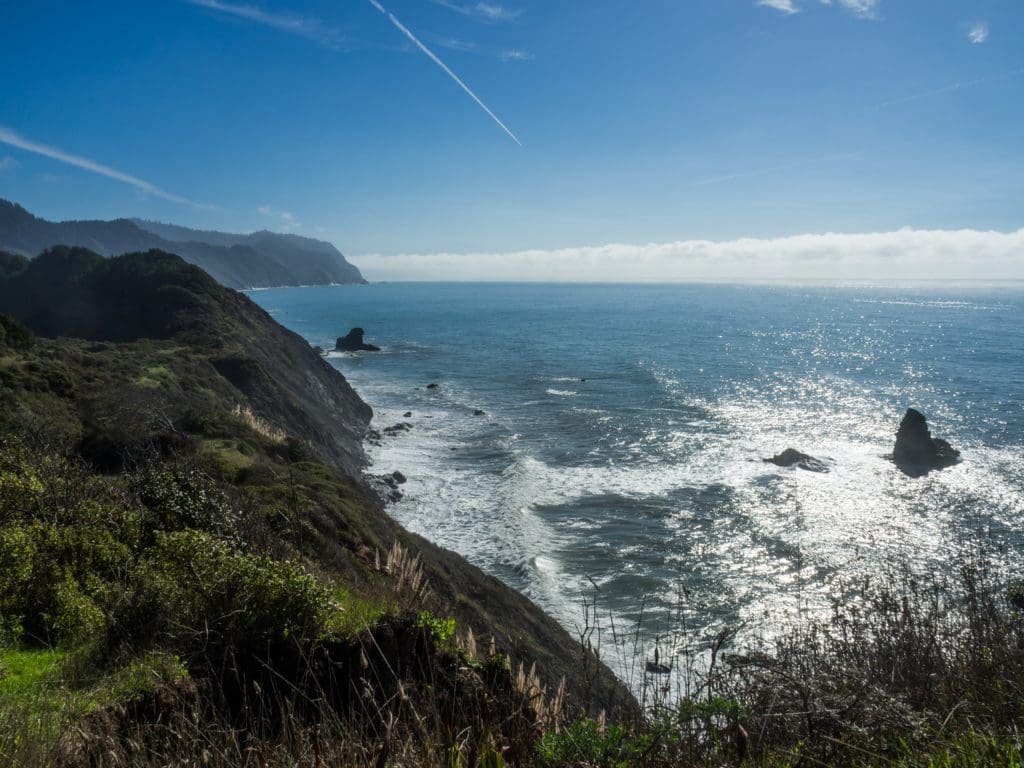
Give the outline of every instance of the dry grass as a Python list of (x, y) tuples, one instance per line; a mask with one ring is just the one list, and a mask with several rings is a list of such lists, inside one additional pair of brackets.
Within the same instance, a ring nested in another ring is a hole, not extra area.
[[(596, 599), (587, 602), (580, 642), (600, 653), (600, 638), (620, 652), (631, 647), (640, 660), (632, 686), (645, 706), (646, 720), (617, 735), (613, 753), (630, 755), (622, 765), (661, 766), (923, 766), (976, 768), (1021, 765), (1021, 733), (1024, 718), (1024, 597), (1014, 597), (1012, 574), (997, 573), (991, 564), (999, 559), (976, 542), (951, 574), (914, 574), (905, 568), (847, 581), (834, 599), (831, 615), (790, 628), (771, 641), (741, 644), (728, 628), (704, 643), (693, 637), (674, 658), (660, 659), (673, 668), (671, 686), (663, 676), (645, 673), (642, 655), (660, 639), (646, 635), (640, 622), (621, 633), (607, 617), (603, 629)], [(594, 753), (580, 745), (577, 761), (561, 758), (566, 765), (592, 766)], [(590, 741), (606, 737), (603, 722), (586, 735)]]
[(253, 412), (250, 407), (239, 404), (235, 406), (232, 415), (254, 431), (267, 439), (273, 443), (282, 444), (286, 442), (287, 438), (287, 434), (282, 430), (274, 426), (269, 422)]

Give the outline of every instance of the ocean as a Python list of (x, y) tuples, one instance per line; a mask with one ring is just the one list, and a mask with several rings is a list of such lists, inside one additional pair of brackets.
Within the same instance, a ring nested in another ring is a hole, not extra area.
[[(940, 575), (956, 568), (960, 557), (981, 538), (1012, 570), (1024, 548), (1024, 284), (662, 285), (398, 284), (272, 289), (249, 294), (279, 321), (325, 350), (356, 325), (383, 351), (328, 355), (375, 411), (375, 429), (408, 421), (413, 427), (368, 448), (374, 475), (400, 471), (408, 477), (402, 500), (388, 509), (405, 527), (459, 553), (533, 599), (578, 636), (594, 598), (607, 645), (603, 657), (628, 678), (657, 643), (663, 659), (707, 645), (723, 628), (760, 639), (824, 610), (851, 579), (900, 568)], [(933, 433), (963, 451), (961, 464), (917, 479), (905, 476), (887, 459), (899, 421), (909, 406), (926, 413)], [(827, 473), (780, 468), (762, 461), (791, 446), (827, 462)]]

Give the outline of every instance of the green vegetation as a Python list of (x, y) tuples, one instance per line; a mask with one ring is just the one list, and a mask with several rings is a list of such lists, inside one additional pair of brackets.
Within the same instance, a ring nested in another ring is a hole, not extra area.
[[(66, 248), (38, 262), (0, 258), (0, 297), (25, 294), (14, 319), (0, 314), (0, 766), (325, 765), (624, 768), (628, 766), (939, 768), (1022, 768), (1019, 728), (1024, 718), (1024, 632), (1019, 588), (992, 574), (982, 551), (967, 561), (956, 578), (920, 579), (903, 573), (847, 586), (848, 601), (819, 623), (797, 628), (767, 647), (739, 652), (724, 635), (715, 642), (716, 664), (687, 670), (690, 691), (671, 696), (649, 678), (637, 685), (648, 708), (641, 714), (617, 687), (602, 681), (600, 662), (506, 588), (398, 528), (343, 468), (354, 459), (349, 439), (366, 414), (315, 353), (197, 270), (162, 255), (108, 261)], [(116, 289), (143, 297), (115, 317), (91, 311)], [(49, 307), (31, 296), (53, 280), (66, 303)], [(309, 375), (323, 384), (327, 399), (313, 400), (299, 388)], [(75, 333), (92, 338), (36, 339), (21, 321), (50, 334)], [(542, 659), (562, 674), (547, 682), (527, 660)], [(339, 421), (322, 423), (312, 415), (329, 410)]]
[(15, 320), (10, 315), (0, 312), (0, 346), (6, 346), (16, 351), (24, 351), (30, 348), (34, 342), (34, 336), (30, 330)]
[[(35, 339), (18, 320), (0, 317), (0, 668), (0, 765), (87, 765), (140, 760), (132, 745), (147, 744), (152, 765), (218, 754), (221, 765), (241, 765), (257, 743), (271, 764), (289, 764), (298, 739), (335, 731), (344, 764), (365, 764), (368, 755), (459, 755), (460, 764), (475, 765), (481, 755), (527, 748), (534, 720), (508, 665), (487, 665), (457, 639), (449, 604), (431, 590), (421, 560), (395, 539), (404, 535), (360, 485), (324, 460), (349, 456), (339, 436), (313, 429), (303, 410), (329, 406), (356, 428), (365, 409), (331, 370), (305, 344), (287, 335), (255, 308), (173, 257), (151, 255), (106, 261), (78, 249), (59, 249), (29, 264), (13, 261), (14, 283), (0, 275), (0, 296), (45, 333), (94, 338)], [(271, 364), (282, 353), (295, 377), (321, 376), (331, 397), (322, 406), (289, 394), (249, 351)], [(93, 311), (115, 291), (142, 297), (116, 317)], [(51, 283), (64, 300), (53, 305), (28, 299)], [(134, 313), (152, 315), (137, 326)], [(287, 428), (305, 424), (298, 438)]]

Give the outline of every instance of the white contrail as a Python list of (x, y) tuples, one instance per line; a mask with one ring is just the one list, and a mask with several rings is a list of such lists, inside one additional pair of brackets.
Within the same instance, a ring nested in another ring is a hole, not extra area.
[(400, 31), (451, 78), (521, 147), (523, 145), (516, 136), (458, 76), (436, 55), (425, 45), (391, 13), (376, 0), (367, 0), (380, 12)]
[(183, 197), (169, 193), (146, 181), (88, 159), (73, 155), (56, 148), (50, 147), (22, 137), (7, 128), (0, 126), (0, 143), (42, 156), (129, 184), (146, 193), (173, 202), (198, 207), (202, 206)]

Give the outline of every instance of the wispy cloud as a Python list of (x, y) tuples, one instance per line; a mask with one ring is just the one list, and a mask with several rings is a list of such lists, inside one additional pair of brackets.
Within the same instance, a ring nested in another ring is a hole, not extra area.
[[(846, 9), (859, 18), (870, 19), (878, 18), (877, 10), (881, 0), (820, 0), (820, 4), (830, 6), (837, 5)], [(772, 8), (785, 14), (790, 15), (798, 13), (801, 9), (796, 0), (757, 0), (757, 5)]]
[(9, 156), (0, 157), (0, 173), (11, 171), (16, 168), (18, 164), (16, 160)]
[(640, 245), (618, 244), (550, 250), (531, 250), (506, 253), (449, 253), (358, 256), (358, 262), (369, 279), (496, 281), (649, 281), (797, 279), (958, 279), (983, 275), (988, 279), (1024, 279), (1024, 229), (1008, 233), (972, 230), (921, 230), (908, 228), (890, 232), (859, 234), (808, 234), (772, 239), (741, 239), (721, 242), (702, 240)]
[(878, 18), (878, 10), (881, 0), (821, 0), (822, 4), (827, 5), (838, 5), (845, 8), (860, 18), (870, 19), (874, 19)]
[(295, 214), (289, 211), (284, 210), (280, 210), (268, 205), (262, 205), (256, 209), (261, 216), (276, 220), (278, 230), (285, 233), (293, 231), (302, 227)]
[(220, 0), (184, 0), (186, 3), (240, 18), (285, 32), (310, 39), (329, 47), (339, 47), (346, 42), (346, 37), (340, 30), (333, 28), (314, 18), (267, 11), (253, 5), (231, 3)]
[(983, 44), (988, 40), (989, 34), (989, 28), (987, 23), (981, 22), (972, 25), (968, 31), (968, 38), (972, 44)]
[(438, 47), (459, 52), (477, 54), (481, 52), (481, 47), (476, 43), (455, 38), (433, 37), (431, 40), (432, 44)]
[(757, 5), (772, 8), (786, 14), (796, 14), (799, 10), (792, 0), (758, 0)]
[(527, 51), (516, 49), (512, 49), (508, 50), (505, 50), (500, 53), (500, 58), (505, 61), (530, 61), (535, 58), (533, 54)]
[(74, 155), (59, 149), (45, 145), (23, 137), (8, 129), (0, 126), (0, 143), (28, 152), (42, 156), (131, 185), (145, 193), (171, 202), (199, 207), (205, 207), (188, 199), (165, 191), (149, 182), (89, 159)]
[(507, 8), (501, 4), (490, 2), (456, 2), (452, 0), (432, 0), (436, 4), (442, 6), (468, 17), (491, 23), (513, 21), (521, 15), (521, 11)]
[(395, 27), (440, 68), (473, 99), (475, 103), (489, 115), (499, 127), (519, 145), (523, 145), (516, 136), (497, 116), (449, 67), (377, 0), (368, 0), (368, 2), (390, 21)]
[(981, 85), (999, 81), (1024, 74), (1024, 68), (1019, 68), (1002, 74), (953, 83), (945, 86), (889, 100), (873, 105), (872, 109), (877, 109), (914, 102), (920, 100), (968, 89)]
[(459, 52), (496, 58), (505, 61), (529, 61), (535, 59), (532, 53), (519, 49), (498, 49), (480, 45), (476, 43), (455, 38), (437, 37), (431, 37), (431, 43), (438, 47)]

